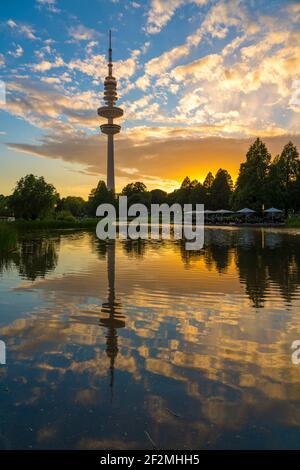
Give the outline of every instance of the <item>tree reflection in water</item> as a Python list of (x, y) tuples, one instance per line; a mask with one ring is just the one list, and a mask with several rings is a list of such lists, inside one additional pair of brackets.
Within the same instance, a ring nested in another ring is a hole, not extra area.
[(58, 235), (57, 237), (25, 238), (20, 241), (16, 250), (12, 252), (2, 253), (0, 260), (0, 272), (6, 269), (11, 269), (15, 266), (18, 270), (20, 276), (27, 280), (34, 281), (39, 277), (44, 278), (48, 272), (52, 271), (56, 268), (58, 260), (58, 253), (60, 242), (60, 238)]
[[(144, 448), (150, 443), (145, 440), (145, 428), (161, 448), (227, 448), (270, 444), (295, 447), (299, 441), (299, 372), (290, 361), (290, 345), (299, 332), (299, 239), (292, 231), (243, 229), (207, 229), (204, 249), (198, 252), (186, 252), (181, 241), (131, 241), (101, 242), (91, 233), (63, 234), (36, 244), (19, 245), (19, 251), (11, 255), (2, 266), (4, 283), (0, 283), (1, 336), (7, 343), (11, 361), (1, 378), (3, 387), (0, 391), (3, 417), (11, 426), (0, 431), (0, 447), (5, 445), (1, 433), (11, 447), (118, 448)], [(10, 393), (3, 393), (4, 385), (8, 387)]]

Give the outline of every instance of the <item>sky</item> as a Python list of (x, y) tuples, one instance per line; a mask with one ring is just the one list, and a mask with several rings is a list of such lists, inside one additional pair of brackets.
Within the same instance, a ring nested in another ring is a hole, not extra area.
[(300, 108), (300, 2), (272, 0), (87, 0), (0, 0), (0, 194), (10, 194), (19, 178), (29, 173), (44, 176), (47, 182), (54, 184), (61, 196), (79, 195), (85, 198), (100, 179), (106, 179), (106, 136), (100, 134), (101, 119), (97, 115), (97, 108), (103, 104), (103, 81), (107, 73), (108, 29), (112, 29), (114, 73), (118, 81), (119, 106), (124, 109), (124, 117), (117, 121), (123, 128), (115, 140), (115, 166), (117, 191), (130, 181), (142, 181), (151, 189), (159, 187), (168, 191), (177, 187), (186, 175), (203, 181), (208, 171), (216, 172), (220, 167), (228, 169), (234, 179), (250, 144), (258, 135), (265, 141), (273, 158), (290, 139), (300, 148), (299, 116)]

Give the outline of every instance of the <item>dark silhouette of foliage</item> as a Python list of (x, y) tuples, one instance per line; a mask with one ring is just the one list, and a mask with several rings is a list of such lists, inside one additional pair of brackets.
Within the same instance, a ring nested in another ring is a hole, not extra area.
[(100, 204), (107, 203), (115, 204), (116, 200), (113, 192), (107, 189), (107, 187), (104, 181), (100, 180), (96, 188), (92, 189), (92, 190), (89, 196), (87, 206), (87, 212), (91, 217), (95, 217), (97, 208)]
[(37, 177), (32, 174), (29, 174), (18, 181), (9, 202), (12, 209), (16, 217), (28, 220), (35, 220), (39, 218), (43, 218), (52, 213), (59, 198), (59, 196), (54, 186), (51, 184), (46, 183), (43, 177)]
[(265, 203), (266, 203), (267, 195), (268, 171), (271, 160), (271, 156), (265, 144), (259, 139), (259, 138), (258, 137), (250, 147), (246, 155), (246, 162), (241, 164), (235, 190), (234, 201), (235, 207), (249, 207), (255, 210), (260, 211)]
[(86, 202), (83, 198), (74, 196), (67, 196), (69, 197), (62, 198), (59, 202), (57, 206), (57, 211), (65, 211), (69, 212), (72, 216), (77, 217), (83, 216), (85, 214), (86, 210)]
[(210, 197), (211, 195), (211, 203), (212, 209), (230, 209), (231, 198), (233, 189), (233, 184), (232, 179), (228, 171), (223, 169), (219, 169), (212, 183)]

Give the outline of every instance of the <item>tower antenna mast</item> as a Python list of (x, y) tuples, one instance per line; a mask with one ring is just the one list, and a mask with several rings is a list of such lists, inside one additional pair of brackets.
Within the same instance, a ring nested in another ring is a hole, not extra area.
[(117, 82), (115, 78), (112, 74), (113, 63), (112, 62), (112, 51), (111, 30), (109, 30), (108, 66), (108, 76), (106, 76), (104, 83), (104, 96), (105, 106), (98, 108), (98, 115), (107, 119), (107, 123), (100, 125), (101, 132), (107, 135), (107, 188), (113, 192), (115, 192), (115, 183), (114, 160), (114, 135), (120, 132), (121, 126), (114, 123), (114, 119), (123, 116), (123, 111), (124, 110), (114, 105), (118, 98), (117, 95)]

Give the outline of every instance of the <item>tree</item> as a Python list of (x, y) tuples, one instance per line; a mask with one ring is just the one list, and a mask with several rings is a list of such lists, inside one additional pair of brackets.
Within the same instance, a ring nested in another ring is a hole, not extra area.
[(141, 182), (136, 182), (128, 184), (124, 187), (121, 193), (122, 196), (127, 196), (128, 200), (128, 205), (131, 205), (135, 203), (141, 203), (146, 205), (147, 207), (151, 202), (151, 195), (147, 190), (147, 188), (145, 184)]
[(278, 172), (279, 188), (282, 194), (282, 198), (285, 211), (287, 212), (289, 208), (295, 210), (297, 209), (298, 201), (297, 192), (298, 194), (298, 187), (300, 176), (300, 167), (299, 154), (297, 149), (292, 142), (288, 142), (284, 147), (280, 156), (277, 160), (277, 168)]
[(187, 175), (182, 182), (180, 188), (174, 191), (169, 195), (168, 199), (170, 204), (178, 203), (182, 206), (185, 204), (199, 202), (194, 199), (197, 199), (197, 192), (199, 188), (200, 183), (196, 180), (191, 180)]
[(267, 184), (266, 199), (268, 207), (275, 207), (281, 209), (285, 209), (284, 200), (284, 191), (281, 182), (279, 167), (278, 163), (279, 155), (277, 155), (271, 163), (269, 169), (267, 180)]
[(129, 197), (134, 194), (141, 193), (143, 193), (147, 191), (147, 188), (145, 184), (141, 182), (133, 182), (135, 183), (130, 183), (125, 186), (122, 190), (122, 192), (121, 194), (126, 196)]
[(167, 192), (164, 191), (160, 189), (155, 189), (150, 191), (151, 197), (151, 203), (156, 204), (161, 204), (166, 202), (167, 198)]
[(97, 208), (100, 204), (107, 203), (109, 203), (115, 205), (116, 201), (113, 192), (107, 189), (107, 187), (104, 181), (100, 180), (98, 183), (97, 187), (92, 189), (88, 199), (87, 206), (87, 212), (90, 216), (95, 217)]
[(211, 199), (211, 191), (212, 185), (214, 181), (214, 177), (212, 173), (210, 172), (209, 172), (206, 177), (203, 183), (204, 193), (205, 193), (204, 198), (204, 203), (207, 209), (211, 209), (212, 208)]
[(230, 207), (231, 197), (233, 188), (233, 184), (232, 179), (228, 171), (223, 169), (219, 169), (212, 183), (211, 188), (211, 205), (213, 209), (229, 209)]
[(10, 196), (8, 196), (0, 195), (0, 216), (10, 216), (12, 213), (12, 211), (10, 207)]
[(258, 137), (250, 147), (246, 155), (246, 162), (241, 164), (235, 190), (234, 199), (234, 206), (237, 208), (248, 206), (253, 209), (259, 211), (262, 209), (262, 205), (266, 203), (267, 197), (268, 174), (271, 157), (265, 144), (259, 139), (259, 138)]
[(34, 220), (38, 218), (43, 218), (50, 214), (53, 211), (56, 204), (58, 202), (59, 196), (54, 186), (51, 184), (46, 183), (43, 177), (37, 177), (32, 174), (29, 174), (18, 181), (10, 200), (10, 204), (16, 217)]
[(204, 188), (207, 190), (211, 189), (214, 179), (213, 173), (209, 172), (206, 177), (203, 183)]
[(57, 209), (60, 211), (67, 211), (73, 215), (74, 217), (78, 217), (84, 215), (86, 207), (86, 203), (83, 198), (74, 196), (69, 196), (61, 199), (58, 205)]
[(194, 205), (197, 204), (205, 204), (205, 189), (203, 185), (199, 182), (196, 183), (198, 184), (193, 184), (190, 194), (189, 198), (189, 202)]

